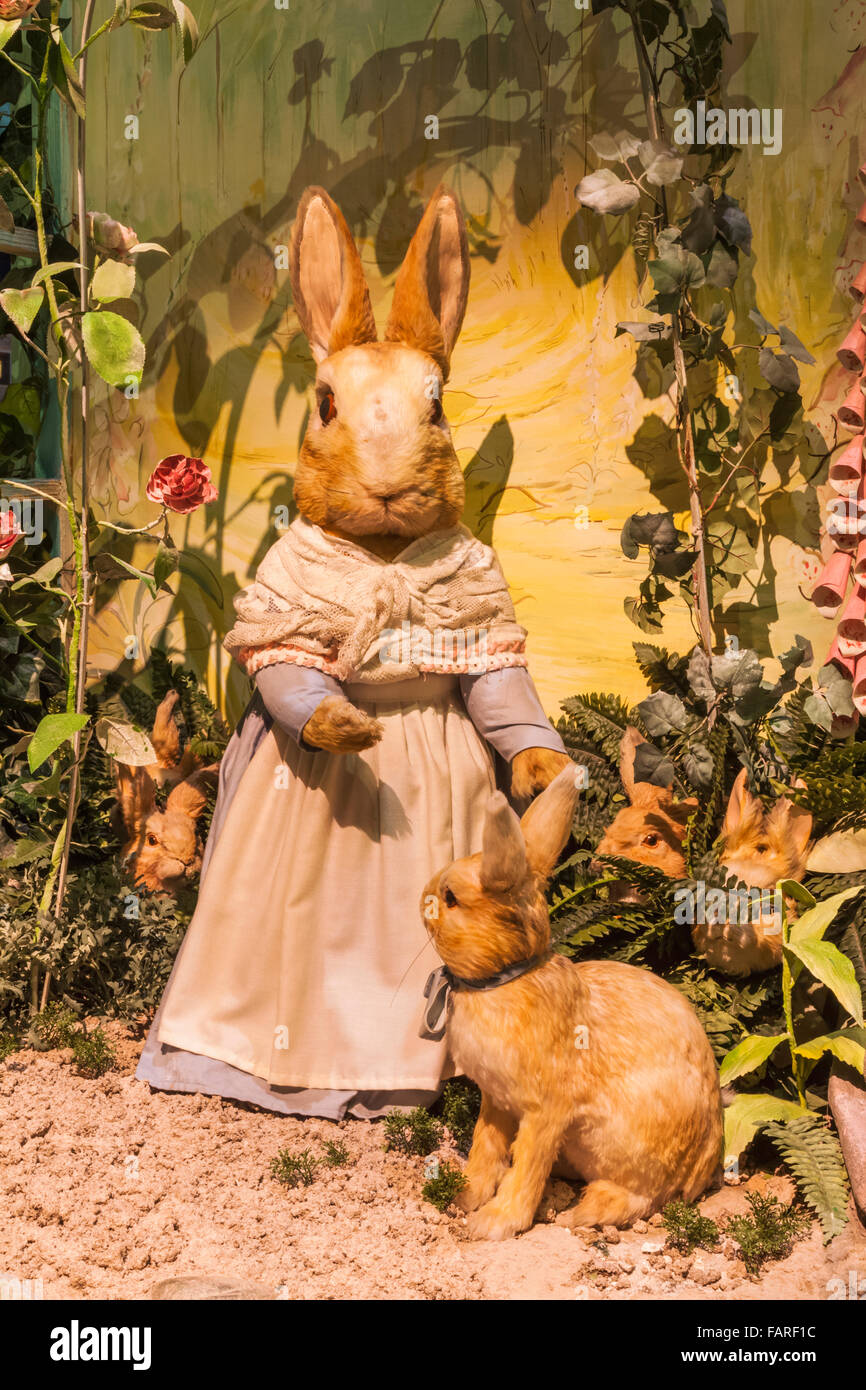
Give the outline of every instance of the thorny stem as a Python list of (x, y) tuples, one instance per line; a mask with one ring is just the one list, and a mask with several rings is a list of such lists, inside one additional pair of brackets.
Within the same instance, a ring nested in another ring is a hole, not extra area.
[[(678, 455), (687, 479), (692, 530), (696, 550), (694, 611), (700, 640), (708, 658), (712, 656), (712, 632), (706, 548), (705, 519), (698, 479), (687, 373), (681, 339), (679, 311), (671, 313), (673, 359), (677, 384), (676, 418)], [(650, 138), (662, 142), (665, 132), (660, 110), (658, 89), (653, 72), (653, 66), (634, 1), (626, 0), (635, 40), (639, 68)], [(666, 223), (668, 219), (667, 198), (663, 186), (658, 195)]]

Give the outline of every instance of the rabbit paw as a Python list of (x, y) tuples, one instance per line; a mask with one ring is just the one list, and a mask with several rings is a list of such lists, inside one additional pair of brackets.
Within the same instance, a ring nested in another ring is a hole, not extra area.
[(515, 1236), (532, 1225), (532, 1217), (525, 1221), (518, 1215), (495, 1200), (493, 1200), (468, 1216), (466, 1226), (467, 1234), (471, 1240), (503, 1240)]
[(541, 747), (530, 747), (516, 754), (511, 764), (511, 795), (517, 801), (526, 801), (545, 789), (558, 773), (572, 761), (567, 754)]
[(354, 753), (370, 748), (380, 741), (384, 731), (381, 723), (367, 715), (341, 696), (327, 696), (318, 706), (303, 728), (302, 737), (308, 743), (322, 750), (339, 753)]
[(480, 1180), (469, 1179), (466, 1186), (454, 1199), (454, 1205), (460, 1210), (468, 1214), (476, 1211), (490, 1201), (494, 1194), (501, 1174), (496, 1175)]

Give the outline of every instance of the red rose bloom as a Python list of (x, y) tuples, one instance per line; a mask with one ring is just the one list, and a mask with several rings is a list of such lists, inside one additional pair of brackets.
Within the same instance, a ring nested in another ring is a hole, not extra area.
[(210, 469), (201, 459), (191, 458), (177, 454), (163, 459), (151, 475), (146, 488), (146, 494), (149, 499), (177, 513), (189, 514), (201, 506), (214, 501), (218, 496), (218, 491), (212, 482)]
[(5, 558), (23, 533), (19, 529), (12, 508), (4, 513), (0, 513), (0, 559)]

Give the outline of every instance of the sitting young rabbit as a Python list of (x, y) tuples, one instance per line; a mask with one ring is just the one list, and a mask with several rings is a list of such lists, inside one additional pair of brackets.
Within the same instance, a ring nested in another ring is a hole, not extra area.
[[(747, 787), (748, 774), (745, 768), (738, 775), (731, 792), (722, 830), (723, 847), (719, 862), (729, 869), (733, 878), (757, 890), (773, 890), (780, 879), (800, 880), (805, 872), (812, 827), (812, 816), (783, 796), (767, 811)], [(741, 976), (775, 967), (782, 959), (782, 936), (780, 915), (773, 904), (744, 904), (734, 916), (715, 921), (695, 924), (692, 933), (695, 949), (713, 966), (729, 976)]]
[[(520, 821), (499, 792), (489, 799), (481, 853), (453, 863), (429, 881), (421, 908), (434, 944), (451, 976), (448, 1035), (453, 1062), (482, 1088), (482, 1103), (466, 1170), (467, 1185), (460, 1197), (472, 1236), (504, 1239), (530, 1227), (554, 1163), (589, 1184), (573, 1214), (574, 1225), (623, 1225), (651, 1215), (677, 1196), (692, 1202), (710, 1185), (720, 1166), (722, 1146), (721, 1099), (713, 1053), (693, 1008), (679, 991), (650, 972), (613, 961), (574, 963), (550, 952), (550, 928), (543, 888), (570, 831), (577, 793), (575, 770), (567, 767), (533, 803)], [(513, 977), (491, 988), (490, 977), (504, 971)], [(520, 962), (530, 967), (516, 977), (506, 968)]]
[[(682, 847), (689, 820), (698, 807), (697, 799), (689, 798), (677, 801), (668, 787), (635, 780), (634, 771), (635, 755), (638, 745), (647, 742), (636, 728), (629, 726), (624, 733), (620, 747), (620, 774), (630, 805), (619, 811), (596, 848), (596, 855), (609, 855), (629, 859), (656, 868), (669, 877), (676, 878), (685, 875), (685, 862)], [(619, 901), (637, 901), (636, 892), (631, 884), (617, 888), (616, 896)]]
[[(131, 862), (135, 882), (155, 891), (176, 893), (182, 885), (195, 877), (201, 869), (202, 849), (196, 823), (207, 804), (206, 786), (216, 784), (217, 764), (202, 769), (187, 748), (181, 755), (179, 729), (173, 717), (179, 694), (171, 689), (162, 700), (156, 712), (151, 740), (158, 761), (148, 766), (132, 767), (118, 763), (116, 771), (119, 820), (126, 837), (122, 858)], [(164, 813), (156, 810), (156, 789), (171, 787)]]
[[(813, 818), (782, 796), (768, 812), (748, 790), (746, 769), (740, 771), (730, 795), (722, 831), (723, 845), (719, 863), (730, 870), (731, 878), (759, 890), (772, 889), (781, 878), (799, 880), (805, 871)], [(618, 813), (596, 848), (596, 855), (613, 855), (655, 867), (673, 879), (687, 876), (682, 848), (688, 823), (699, 803), (693, 798), (675, 801), (669, 789), (634, 780), (635, 749), (645, 740), (635, 728), (628, 727), (622, 739), (620, 773), (630, 804)], [(774, 967), (781, 959), (781, 926), (778, 914), (771, 908), (752, 907), (751, 903), (735, 915), (748, 920), (734, 920), (727, 916), (694, 924), (692, 933), (695, 949), (715, 968), (730, 976), (742, 976)], [(618, 901), (639, 901), (639, 892), (631, 885), (615, 885), (612, 891)]]

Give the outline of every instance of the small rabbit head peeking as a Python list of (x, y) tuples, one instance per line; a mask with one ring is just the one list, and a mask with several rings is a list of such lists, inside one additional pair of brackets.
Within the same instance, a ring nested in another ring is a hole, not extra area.
[(431, 197), (398, 273), (383, 342), (379, 342), (360, 256), (342, 213), (323, 188), (309, 187), (302, 196), (292, 236), (291, 273), (295, 309), (317, 365), (316, 400), (300, 451), (294, 483), (295, 500), (302, 516), (331, 533), (358, 541), (389, 559), (411, 539), (457, 524), (464, 506), (464, 482), (443, 411), (442, 392), (467, 302), (470, 266), (464, 218), (454, 195), (441, 185)]

